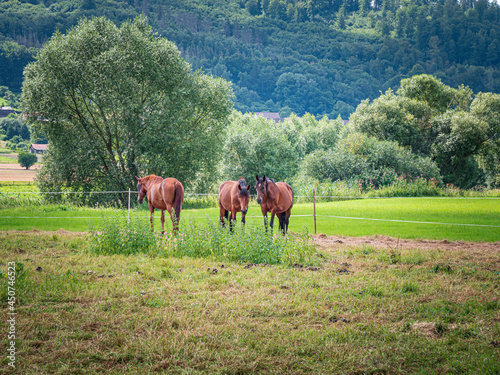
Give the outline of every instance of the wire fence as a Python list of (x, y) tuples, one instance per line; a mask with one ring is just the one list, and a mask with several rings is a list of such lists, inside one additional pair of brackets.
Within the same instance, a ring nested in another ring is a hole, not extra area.
[[(408, 220), (347, 216), (316, 214), (316, 199), (343, 200), (376, 199), (399, 199), (403, 198), (420, 199), (460, 199), (471, 200), (478, 199), (499, 200), (500, 197), (453, 197), (437, 196), (431, 197), (427, 196), (419, 197), (399, 197), (351, 196), (320, 195), (316, 196), (314, 190), (311, 195), (301, 195), (295, 196), (295, 203), (308, 203), (307, 200), (312, 200), (313, 209), (313, 213), (309, 214), (292, 215), (296, 217), (310, 217), (314, 219), (315, 233), (316, 231), (316, 219), (321, 218), (328, 219), (357, 220), (387, 222), (435, 225), (462, 226), (475, 227), (496, 228), (500, 228), (500, 225), (464, 223), (449, 223), (428, 221)], [(23, 195), (34, 195), (40, 197), (55, 195), (66, 196), (104, 194), (119, 194), (127, 196), (127, 201), (128, 219), (133, 209), (132, 198), (139, 193), (136, 191), (127, 190), (129, 191), (89, 191), (85, 192), (63, 191), (44, 192), (26, 191), (20, 191), (0, 192), (0, 201), (3, 199), (15, 199)], [(198, 199), (203, 198), (213, 198), (208, 202), (204, 202), (210, 207), (217, 207), (217, 194), (213, 193), (186, 193), (183, 209), (189, 209), (189, 202), (190, 198)], [(95, 219), (95, 217), (85, 216), (8, 216), (0, 214), (0, 219)], [(263, 217), (258, 215), (247, 215), (246, 218), (258, 218)], [(194, 219), (200, 219), (206, 217), (190, 217)], [(257, 196), (251, 195), (252, 199)]]
[[(500, 197), (492, 196), (383, 196), (341, 195), (316, 195), (315, 198), (345, 199), (400, 199), (405, 198), (420, 199), (488, 199), (499, 200)], [(75, 191), (41, 192), (23, 191), (0, 192), (0, 195), (31, 194), (39, 195), (50, 194), (61, 194), (59, 195), (70, 194), (128, 194), (129, 191), (89, 191), (85, 192)], [(217, 197), (218, 193), (185, 193), (185, 196), (212, 196)], [(307, 198), (311, 199), (313, 195), (294, 195), (294, 199), (301, 198)], [(131, 191), (130, 194), (139, 194), (135, 191)], [(250, 197), (256, 197), (256, 195), (250, 195)]]

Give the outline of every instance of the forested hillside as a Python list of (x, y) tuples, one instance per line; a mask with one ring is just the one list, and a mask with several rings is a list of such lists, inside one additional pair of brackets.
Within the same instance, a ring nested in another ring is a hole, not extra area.
[(397, 89), (401, 79), (415, 74), (428, 73), (440, 78), (448, 86), (468, 85), (474, 91), (500, 92), (500, 6), (486, 0), (473, 1), (377, 0), (370, 2), (366, 0), (209, 0), (13, 0), (0, 2), (0, 84), (16, 92), (21, 89), (23, 68), (57, 29), (63, 32), (75, 25), (80, 18), (103, 15), (118, 24), (141, 13), (146, 14), (153, 29), (176, 44), (184, 57), (195, 68), (232, 81), (236, 96), (235, 107), (241, 111), (278, 111), (285, 117), (291, 112), (347, 118), (362, 100), (376, 98), (389, 87)]

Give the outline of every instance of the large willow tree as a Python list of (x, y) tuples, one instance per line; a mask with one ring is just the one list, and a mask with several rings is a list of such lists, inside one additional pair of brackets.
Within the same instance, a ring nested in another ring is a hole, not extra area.
[(153, 173), (164, 177), (173, 176), (189, 187), (200, 171), (215, 166), (226, 121), (232, 107), (232, 91), (228, 82), (191, 71), (190, 65), (182, 59), (178, 50), (173, 43), (154, 34), (145, 17), (138, 17), (132, 22), (125, 22), (120, 28), (105, 18), (83, 20), (66, 34), (56, 33), (43, 47), (35, 60), (25, 68), (22, 99), (23, 110), (35, 131), (45, 134), (50, 144), (50, 152), (44, 159), (44, 165), (38, 179), (42, 190), (68, 188), (75, 191), (98, 190), (124, 191), (134, 186), (134, 177)]

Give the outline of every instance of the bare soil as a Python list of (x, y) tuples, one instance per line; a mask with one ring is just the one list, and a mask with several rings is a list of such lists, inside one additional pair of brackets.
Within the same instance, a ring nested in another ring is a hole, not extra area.
[(0, 164), (0, 181), (33, 181), (36, 175), (37, 171), (41, 168), (41, 164), (34, 165), (27, 170), (18, 164)]
[(500, 255), (500, 242), (468, 242), (460, 241), (416, 239), (401, 239), (378, 235), (378, 236), (351, 237), (339, 236), (328, 236), (321, 233), (313, 236), (314, 242), (321, 248), (341, 248), (346, 246), (357, 247), (365, 245), (372, 246), (376, 248), (397, 250), (395, 249), (417, 249), (462, 250), (482, 250), (490, 252), (498, 252)]

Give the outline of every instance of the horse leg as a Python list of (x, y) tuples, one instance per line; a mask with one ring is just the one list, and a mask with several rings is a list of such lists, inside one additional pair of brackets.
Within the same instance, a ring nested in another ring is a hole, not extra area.
[(230, 232), (232, 232), (235, 224), (236, 222), (236, 211), (232, 211), (230, 217), (229, 224)]
[(220, 214), (219, 221), (223, 228), (224, 227), (225, 227), (224, 217), (228, 218), (227, 217), (228, 212), (225, 209), (219, 202), (219, 212)]
[(153, 227), (154, 227), (153, 223), (154, 215), (153, 216), (154, 210), (154, 206), (153, 208), (150, 204), (150, 221), (151, 231), (153, 231)]
[(245, 224), (245, 216), (247, 215), (243, 214), (242, 215), (242, 220), (241, 220), (243, 227)]
[(175, 215), (175, 212), (173, 212), (172, 205), (167, 204), (167, 211), (169, 212), (171, 219), (173, 227), (174, 234), (175, 233), (178, 231), (178, 221)]
[(162, 230), (162, 234), (164, 234), (165, 230), (164, 231), (165, 215), (165, 210), (161, 210), (161, 218)]
[(285, 212), (278, 214), (279, 223), (280, 233), (281, 231), (284, 235), (285, 233)]
[(264, 224), (266, 233), (267, 233), (268, 227), (268, 220), (267, 213), (262, 214), (264, 215)]
[(271, 234), (273, 233), (274, 219), (275, 214), (275, 210), (272, 210), (271, 213), (271, 217), (270, 224)]
[(291, 211), (290, 209), (286, 211), (286, 227), (285, 234), (287, 233), (289, 224), (289, 218), (291, 215)]

